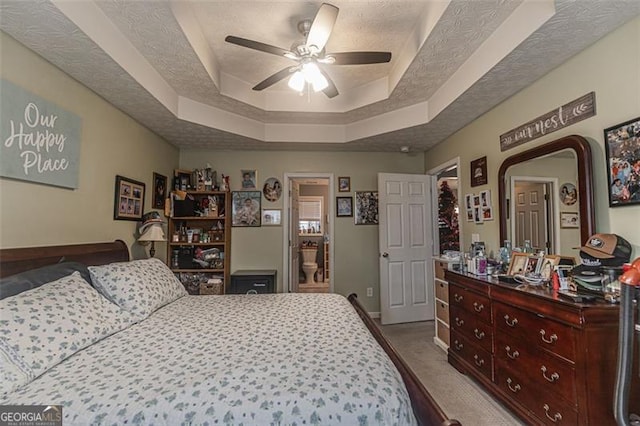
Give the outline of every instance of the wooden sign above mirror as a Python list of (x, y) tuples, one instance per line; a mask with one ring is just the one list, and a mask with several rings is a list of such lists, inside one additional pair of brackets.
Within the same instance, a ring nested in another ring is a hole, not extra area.
[[(555, 155), (566, 162), (569, 158), (564, 152), (570, 152), (575, 155), (576, 168), (577, 172), (575, 184), (578, 190), (578, 201), (576, 210), (579, 220), (579, 238), (576, 234), (577, 245), (584, 243), (595, 231), (595, 215), (593, 202), (592, 163), (591, 149), (587, 140), (581, 136), (571, 135), (514, 155), (505, 159), (500, 168), (498, 177), (499, 193), (500, 241), (513, 239), (509, 218), (512, 171), (516, 170), (516, 166), (522, 166), (534, 161), (541, 162), (547, 157)], [(550, 231), (559, 229), (561, 224), (561, 212), (567, 213), (561, 208), (560, 195), (560, 186), (567, 183), (558, 176), (551, 176), (545, 181), (550, 182), (548, 192), (553, 195), (548, 201), (549, 223)], [(549, 247), (558, 254), (575, 255), (575, 253), (560, 252), (561, 248), (567, 244), (552, 243), (560, 240), (561, 234), (548, 232), (550, 242), (540, 247), (545, 249)], [(519, 200), (511, 200), (512, 204)], [(526, 170), (523, 166), (520, 170)], [(573, 240), (570, 245), (574, 244)]]

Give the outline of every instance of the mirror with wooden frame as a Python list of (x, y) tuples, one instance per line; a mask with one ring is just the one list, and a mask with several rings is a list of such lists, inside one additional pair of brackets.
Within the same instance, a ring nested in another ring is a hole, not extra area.
[(591, 149), (587, 140), (581, 136), (571, 135), (514, 155), (505, 159), (500, 168), (498, 177), (500, 232), (500, 241), (511, 240), (514, 247), (521, 247), (525, 239), (531, 240), (533, 246), (546, 252), (570, 256), (578, 256), (575, 248), (581, 246), (595, 231), (595, 216), (593, 200), (592, 163)]

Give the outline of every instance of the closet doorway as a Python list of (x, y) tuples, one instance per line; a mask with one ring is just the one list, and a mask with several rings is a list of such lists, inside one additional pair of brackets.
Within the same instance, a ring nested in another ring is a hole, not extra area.
[(283, 237), (283, 287), (285, 292), (333, 292), (333, 267), (334, 239), (333, 220), (335, 208), (334, 203), (334, 176), (329, 173), (284, 173)]

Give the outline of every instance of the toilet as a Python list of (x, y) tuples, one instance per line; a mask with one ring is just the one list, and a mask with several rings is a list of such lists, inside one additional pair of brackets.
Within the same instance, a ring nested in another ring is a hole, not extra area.
[(313, 284), (316, 282), (314, 278), (316, 272), (318, 268), (318, 264), (316, 262), (317, 251), (317, 247), (305, 247), (300, 250), (303, 259), (302, 268), (306, 278), (305, 284)]

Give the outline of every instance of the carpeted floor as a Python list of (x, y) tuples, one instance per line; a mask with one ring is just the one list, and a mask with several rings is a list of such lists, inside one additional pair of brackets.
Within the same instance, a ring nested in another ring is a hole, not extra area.
[(449, 417), (459, 420), (463, 426), (497, 426), (502, 425), (509, 426), (525, 424), (516, 418), (498, 402), (485, 392), (468, 377), (460, 373), (448, 364), (445, 352), (439, 348), (433, 343), (434, 331), (434, 321), (380, 326), (385, 335), (409, 365), (430, 393)]

